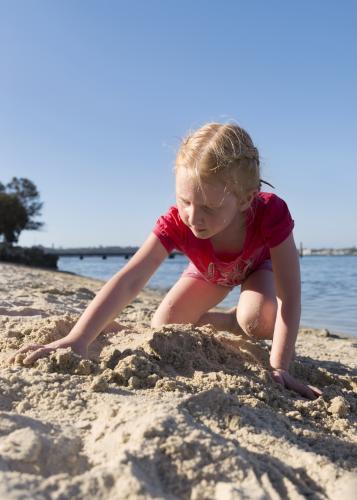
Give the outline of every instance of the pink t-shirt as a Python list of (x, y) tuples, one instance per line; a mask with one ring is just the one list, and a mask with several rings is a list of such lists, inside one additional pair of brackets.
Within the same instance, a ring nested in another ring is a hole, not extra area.
[(234, 286), (240, 284), (253, 271), (266, 260), (271, 258), (269, 249), (282, 243), (289, 235), (294, 227), (294, 223), (286, 203), (276, 195), (271, 193), (259, 192), (253, 201), (250, 208), (246, 212), (246, 237), (241, 252), (224, 259), (214, 252), (210, 239), (198, 239), (181, 219), (176, 206), (172, 206), (165, 215), (161, 216), (157, 221), (153, 231), (169, 253), (174, 249), (181, 251), (187, 256), (206, 280), (224, 286)]

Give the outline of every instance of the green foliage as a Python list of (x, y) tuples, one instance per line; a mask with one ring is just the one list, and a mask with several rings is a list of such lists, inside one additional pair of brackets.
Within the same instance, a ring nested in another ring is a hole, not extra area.
[(39, 199), (39, 193), (34, 183), (28, 179), (14, 177), (6, 186), (0, 182), (0, 235), (2, 235), (5, 242), (11, 244), (18, 241), (18, 238), (22, 230), (36, 230), (43, 226), (42, 222), (33, 219), (40, 214), (43, 204)]
[(45, 253), (43, 249), (36, 247), (28, 248), (24, 248), (17, 246), (10, 246), (6, 244), (0, 244), (0, 261), (23, 264), (32, 266), (48, 268), (57, 269), (58, 256)]
[(4, 240), (8, 243), (13, 243), (18, 241), (19, 235), (28, 223), (28, 218), (26, 210), (16, 196), (0, 192), (0, 234), (4, 235)]

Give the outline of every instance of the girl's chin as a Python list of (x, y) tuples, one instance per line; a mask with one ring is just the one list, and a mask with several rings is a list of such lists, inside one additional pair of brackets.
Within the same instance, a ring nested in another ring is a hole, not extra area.
[(191, 230), (196, 237), (202, 239), (206, 239), (210, 237), (208, 230), (195, 230), (191, 229)]

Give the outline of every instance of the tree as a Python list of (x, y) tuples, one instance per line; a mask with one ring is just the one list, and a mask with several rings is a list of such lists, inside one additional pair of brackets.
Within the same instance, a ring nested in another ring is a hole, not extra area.
[(25, 228), (28, 223), (28, 216), (26, 210), (16, 195), (0, 192), (0, 235), (3, 235), (5, 242), (11, 244), (18, 241), (18, 238), (21, 232)]
[(38, 229), (44, 225), (42, 222), (34, 221), (33, 217), (41, 214), (43, 203), (39, 201), (39, 193), (34, 183), (28, 179), (13, 177), (11, 181), (6, 186), (6, 192), (9, 194), (15, 194), (26, 210), (28, 217), (28, 223), (24, 229), (29, 230), (34, 230)]
[(20, 234), (22, 230), (37, 230), (43, 226), (43, 222), (35, 220), (35, 217), (41, 214), (43, 203), (39, 201), (39, 193), (34, 183), (28, 179), (13, 177), (11, 181), (5, 186), (0, 181), (0, 235), (3, 235), (5, 242), (10, 243), (17, 242)]

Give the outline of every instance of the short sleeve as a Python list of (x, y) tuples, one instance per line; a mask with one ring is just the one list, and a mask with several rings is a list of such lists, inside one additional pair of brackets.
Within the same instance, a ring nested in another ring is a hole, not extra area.
[(287, 205), (284, 200), (275, 195), (271, 195), (265, 206), (265, 211), (262, 226), (262, 232), (263, 238), (268, 247), (271, 248), (276, 246), (283, 242), (289, 235), (292, 231), (294, 227), (294, 223)]
[(183, 229), (183, 224), (179, 216), (178, 211), (176, 207), (171, 207), (166, 214), (161, 216), (157, 221), (153, 229), (153, 232), (158, 238), (168, 252), (168, 253), (172, 252), (174, 248), (181, 249), (181, 245)]

